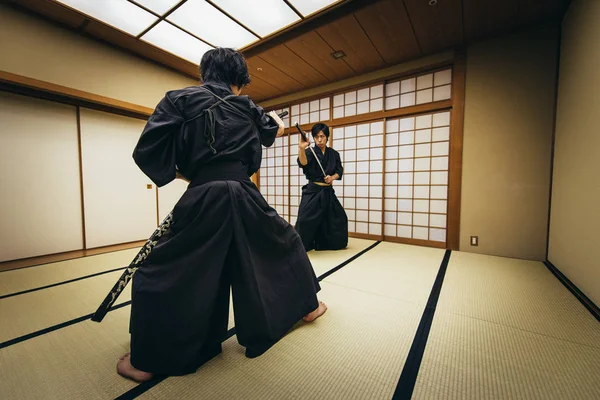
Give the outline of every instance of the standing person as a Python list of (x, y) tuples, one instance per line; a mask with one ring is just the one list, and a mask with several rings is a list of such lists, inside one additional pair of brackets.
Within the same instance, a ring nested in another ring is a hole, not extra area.
[(339, 153), (326, 145), (330, 135), (329, 127), (322, 123), (317, 123), (312, 128), (311, 132), (316, 144), (313, 149), (309, 149), (310, 143), (301, 138), (299, 142), (299, 149), (298, 164), (309, 181), (309, 183), (302, 187), (302, 195), (295, 228), (300, 236), (306, 250), (337, 250), (346, 248), (348, 240), (348, 222), (346, 213), (336, 196), (332, 185), (335, 180), (341, 180), (343, 173), (343, 168)]
[(283, 132), (283, 121), (274, 113), (266, 114), (246, 96), (240, 96), (241, 91), (250, 81), (246, 63), (241, 53), (233, 49), (217, 48), (204, 53), (200, 66), (203, 85), (171, 91), (162, 99), (149, 119), (134, 151), (133, 158), (142, 171), (159, 187), (179, 177), (191, 183), (174, 208), (171, 228), (160, 240), (133, 278), (131, 319), (130, 323), (131, 351), (118, 361), (117, 372), (136, 381), (146, 381), (157, 375), (181, 375), (194, 372), (199, 366), (221, 352), (221, 341), (225, 338), (228, 324), (230, 286), (232, 290), (237, 340), (246, 348), (246, 357), (257, 357), (266, 351), (300, 320), (313, 321), (326, 311), (326, 306), (315, 295), (321, 289), (297, 232), (269, 206), (249, 178), (260, 167), (262, 146), (271, 146)]

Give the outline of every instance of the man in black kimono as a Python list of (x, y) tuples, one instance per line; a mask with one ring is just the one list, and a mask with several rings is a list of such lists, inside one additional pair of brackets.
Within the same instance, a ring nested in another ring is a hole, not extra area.
[(172, 225), (133, 277), (130, 330), (131, 336), (131, 353), (122, 357), (117, 366), (118, 373), (137, 381), (145, 381), (156, 375), (181, 375), (193, 372), (202, 364), (221, 352), (221, 342), (225, 338), (228, 324), (230, 286), (232, 290), (237, 340), (245, 348), (247, 357), (259, 356), (272, 346), (299, 320), (313, 321), (326, 311), (326, 306), (315, 296), (320, 287), (299, 236), (294, 229), (269, 206), (249, 177), (257, 171), (261, 162), (261, 145), (270, 146), (283, 132), (283, 121), (275, 114), (266, 114), (246, 96), (240, 96), (241, 89), (250, 82), (245, 60), (237, 50), (218, 48), (203, 55), (200, 68), (203, 85), (168, 92), (149, 119), (134, 151), (133, 158), (142, 171), (160, 187), (179, 177), (191, 183), (174, 208)]
[(298, 212), (298, 216), (295, 228), (300, 236), (306, 250), (337, 250), (346, 248), (348, 240), (348, 222), (346, 213), (336, 196), (332, 185), (333, 181), (342, 179), (343, 169), (339, 153), (326, 145), (330, 134), (328, 126), (319, 122), (313, 126), (311, 132), (316, 144), (313, 149), (308, 148), (310, 144), (300, 138), (298, 164), (303, 171), (309, 183), (302, 187), (302, 196)]

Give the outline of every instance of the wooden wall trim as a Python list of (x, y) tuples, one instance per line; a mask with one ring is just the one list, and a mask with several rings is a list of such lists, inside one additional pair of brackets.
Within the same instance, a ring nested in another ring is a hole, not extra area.
[(424, 240), (407, 238), (403, 238), (392, 236), (384, 236), (382, 240), (396, 243), (428, 247), (438, 248), (442, 249), (446, 249), (447, 247), (446, 243)]
[(0, 89), (19, 94), (22, 94), (54, 101), (81, 106), (128, 116), (140, 119), (146, 119), (152, 114), (153, 109), (127, 102), (63, 86), (48, 82), (35, 79), (4, 71), (0, 71)]
[[(383, 111), (368, 113), (325, 121), (321, 121), (331, 128), (346, 125), (358, 124), (368, 122), (384, 120), (389, 118), (393, 118), (438, 112), (452, 109), (453, 105), (453, 100), (441, 100), (443, 101), (438, 101), (419, 105)], [(300, 124), (301, 129), (305, 131), (310, 131), (314, 123)], [(297, 132), (295, 127), (285, 128), (284, 135), (289, 135)]]
[(464, 117), (465, 101), (466, 79), (466, 55), (464, 51), (459, 51), (457, 55), (452, 72), (452, 104), (450, 138), (449, 173), (448, 204), (447, 219), (447, 247), (451, 250), (459, 250), (460, 242), (461, 189), (462, 172)]
[(380, 241), (384, 239), (383, 235), (363, 234), (364, 233), (349, 232), (348, 235), (349, 237), (363, 239)]
[(79, 171), (80, 184), (81, 208), (82, 232), (82, 240), (83, 249), (87, 249), (86, 234), (85, 204), (84, 197), (84, 188), (83, 167), (82, 144), (81, 119), (80, 107), (77, 105), (76, 110), (78, 145)]

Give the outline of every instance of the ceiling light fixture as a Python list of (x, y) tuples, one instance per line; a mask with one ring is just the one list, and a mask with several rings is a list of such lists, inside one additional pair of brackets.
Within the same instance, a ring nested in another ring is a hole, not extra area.
[(430, 6), (434, 6), (437, 5), (438, 1), (439, 0), (430, 0), (429, 3)]
[(333, 53), (331, 53), (331, 56), (335, 59), (340, 59), (346, 56), (346, 54), (342, 51), (337, 51)]

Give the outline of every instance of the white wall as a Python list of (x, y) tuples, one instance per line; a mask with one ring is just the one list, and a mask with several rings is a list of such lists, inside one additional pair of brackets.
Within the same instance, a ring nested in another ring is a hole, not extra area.
[(83, 239), (76, 109), (71, 106), (0, 92), (0, 226), (0, 261), (16, 259), (80, 249), (83, 245)]
[[(150, 179), (145, 176), (137, 166), (132, 157), (133, 150), (145, 125), (145, 121), (82, 108), (81, 114), (82, 157), (86, 241), (88, 249), (103, 246), (147, 239), (156, 228), (156, 189)], [(152, 189), (147, 189), (146, 184), (152, 184)]]

